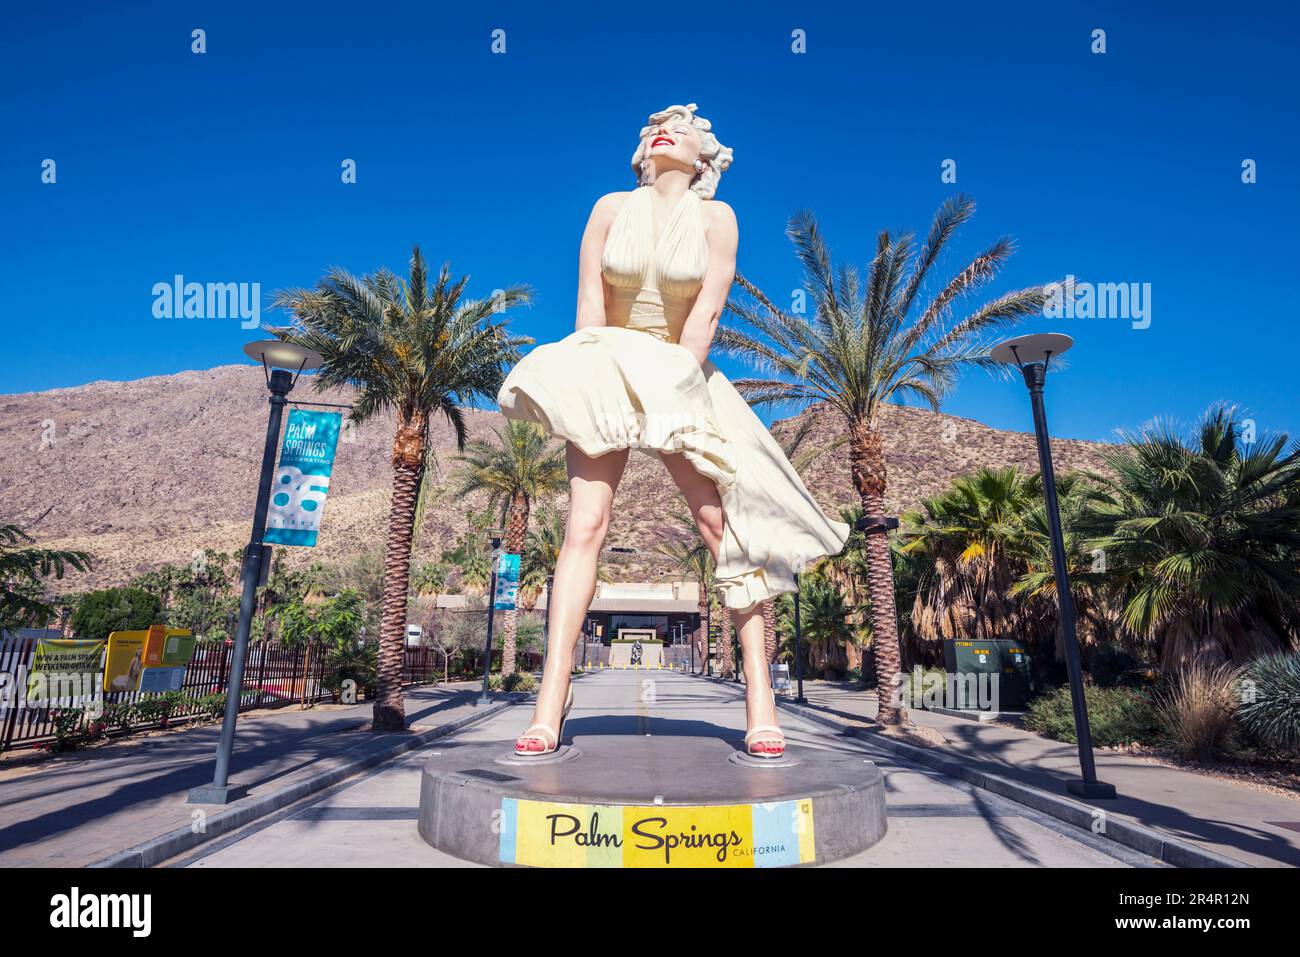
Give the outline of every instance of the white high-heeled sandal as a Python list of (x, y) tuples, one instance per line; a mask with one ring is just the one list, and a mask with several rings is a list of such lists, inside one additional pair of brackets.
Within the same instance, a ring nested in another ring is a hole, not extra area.
[[(785, 737), (783, 732), (777, 725), (758, 725), (748, 731), (744, 738), (747, 754), (754, 757), (773, 759), (782, 757), (785, 752)], [(753, 751), (752, 741), (760, 741), (779, 742), (781, 750), (775, 753), (768, 751)], [(772, 689), (773, 702), (775, 707), (775, 693)]]
[[(538, 757), (553, 753), (557, 750), (560, 744), (566, 719), (572, 708), (574, 699), (572, 683), (570, 683), (566, 697), (566, 703), (561, 716), (558, 730), (544, 723), (535, 723), (528, 728), (517, 738), (515, 754), (519, 756), (532, 757)], [(524, 749), (520, 747), (521, 742), (529, 739), (541, 741), (545, 747), (540, 751)], [(549, 735), (552, 743), (548, 744), (547, 739), (535, 731), (544, 732)]]

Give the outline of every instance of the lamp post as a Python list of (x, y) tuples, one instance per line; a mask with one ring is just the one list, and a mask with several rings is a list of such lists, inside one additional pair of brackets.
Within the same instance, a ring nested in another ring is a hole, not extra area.
[(490, 702), (489, 693), (490, 669), (492, 653), (492, 645), (497, 577), (497, 566), (504, 530), (493, 528), (489, 532), (492, 548), (490, 561), (491, 567), (488, 595), (488, 615), (482, 690), (479, 703), (486, 704)]
[(1040, 469), (1043, 482), (1061, 630), (1068, 671), (1082, 779), (1066, 781), (1067, 792), (1089, 799), (1113, 799), (1117, 796), (1114, 786), (1097, 780), (1082, 676), (1081, 659), (1077, 641), (1075, 615), (1070, 586), (1044, 402), (1044, 388), (1051, 357), (1063, 355), (1074, 343), (1068, 335), (1051, 333), (1040, 333), (1012, 338), (998, 345), (990, 353), (996, 362), (1015, 365), (1020, 369), (1030, 396)]
[(795, 648), (797, 691), (795, 702), (801, 704), (806, 704), (808, 700), (804, 697), (803, 688), (803, 659), (800, 612), (800, 585), (799, 574), (795, 573), (794, 580), (796, 585), (793, 602), (795, 639)]
[(231, 787), (228, 782), (248, 642), (258, 586), (263, 583), (269, 570), (269, 548), (263, 542), (284, 408), (300, 373), (317, 369), (324, 361), (319, 354), (303, 347), (277, 340), (263, 340), (246, 345), (243, 352), (263, 365), (268, 389), (271, 393), (259, 484), (250, 539), (244, 552), (241, 569), (242, 594), (228, 680), (222, 730), (216, 754), (212, 783), (192, 788), (188, 793), (188, 804), (227, 804), (245, 795), (246, 787)]

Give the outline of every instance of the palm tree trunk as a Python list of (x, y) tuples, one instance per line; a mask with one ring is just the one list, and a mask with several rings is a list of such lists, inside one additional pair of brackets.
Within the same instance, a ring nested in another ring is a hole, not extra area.
[(385, 558), (382, 609), (378, 652), (376, 698), (373, 710), (372, 728), (376, 731), (402, 731), (406, 727), (402, 689), (410, 568), (416, 504), (424, 452), (424, 432), (403, 421), (399, 427), (393, 453), (394, 476)]
[[(906, 713), (901, 704), (899, 680), (901, 667), (901, 655), (895, 603), (892, 562), (886, 529), (878, 527), (865, 532), (868, 578), (877, 679), (878, 719), (882, 725), (896, 725), (905, 721)], [(852, 478), (861, 500), (865, 516), (885, 516), (885, 494), (887, 475), (882, 439), (878, 431), (863, 421), (850, 423), (850, 460)]]
[(777, 653), (776, 615), (773, 601), (769, 599), (762, 602), (760, 608), (764, 626), (764, 640), (766, 661), (769, 665), (775, 662)]
[(695, 644), (701, 672), (707, 671), (707, 609), (708, 602), (704, 584), (701, 582), (697, 607), (698, 620), (696, 629), (692, 639)]
[[(510, 554), (522, 555), (524, 547), (530, 508), (529, 499), (521, 492), (516, 492), (511, 503), (504, 545), (505, 551)], [(502, 672), (503, 679), (516, 671), (517, 610), (511, 609), (504, 612), (502, 624)]]
[(732, 616), (730, 608), (723, 604), (720, 616), (720, 632), (718, 640), (718, 653), (720, 673), (723, 678), (729, 679), (733, 676), (732, 667), (732, 650), (731, 646)]

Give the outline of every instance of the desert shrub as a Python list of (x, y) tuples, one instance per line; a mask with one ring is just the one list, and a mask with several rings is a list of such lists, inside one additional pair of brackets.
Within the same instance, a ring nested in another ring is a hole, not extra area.
[[(1147, 691), (1125, 688), (1101, 688), (1089, 684), (1085, 689), (1085, 699), (1093, 743), (1099, 746), (1113, 746), (1157, 740), (1161, 732), (1152, 695)], [(1039, 697), (1032, 702), (1024, 720), (1024, 727), (1047, 737), (1072, 743), (1077, 742), (1070, 689), (1068, 685)]]
[(492, 690), (511, 692), (532, 692), (537, 685), (533, 675), (527, 672), (516, 671), (503, 679), (500, 673), (490, 674), (489, 685)]
[(55, 737), (54, 741), (44, 746), (48, 751), (61, 752), (76, 750), (95, 737), (89, 727), (89, 720), (82, 708), (60, 708), (51, 711), (50, 715)]
[(1158, 696), (1157, 710), (1167, 742), (1180, 756), (1196, 760), (1208, 760), (1229, 752), (1234, 749), (1234, 713), (1239, 692), (1237, 669), (1222, 665), (1211, 665), (1201, 661), (1194, 661), (1172, 672)]
[(186, 701), (186, 697), (183, 693), (176, 691), (170, 691), (141, 698), (135, 702), (135, 709), (142, 723), (156, 723), (165, 728), (173, 714), (182, 709)]
[(79, 601), (70, 621), (73, 634), (81, 638), (105, 641), (113, 631), (147, 629), (159, 619), (161, 606), (158, 597), (137, 588), (112, 588), (89, 592)]
[(208, 721), (220, 720), (224, 715), (227, 696), (225, 692), (218, 692), (199, 696), (192, 696), (187, 699), (189, 705), (197, 709), (199, 720)]
[(138, 720), (138, 717), (134, 702), (127, 702), (117, 702), (105, 705), (103, 715), (103, 719), (109, 727), (128, 734)]
[(1242, 672), (1238, 690), (1237, 720), (1259, 743), (1270, 749), (1287, 752), (1300, 752), (1300, 653), (1290, 652), (1263, 656), (1252, 661)]

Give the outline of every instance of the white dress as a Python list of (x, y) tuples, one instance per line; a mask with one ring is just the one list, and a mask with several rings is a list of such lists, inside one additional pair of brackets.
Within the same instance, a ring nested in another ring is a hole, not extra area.
[(794, 574), (821, 557), (840, 552), (850, 528), (825, 516), (767, 429), (727, 379), (708, 361), (702, 366), (678, 340), (709, 263), (701, 198), (689, 189), (678, 202), (656, 245), (654, 241), (650, 187), (643, 187), (630, 194), (610, 228), (602, 259), (602, 271), (608, 286), (606, 326), (584, 328), (555, 343), (536, 347), (510, 372), (497, 398), (506, 417), (533, 422), (593, 457), (628, 447), (650, 453), (680, 453), (718, 488), (726, 524), (717, 559), (716, 580), (725, 606), (745, 610), (777, 593), (795, 591)]

